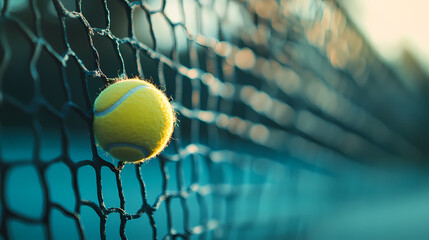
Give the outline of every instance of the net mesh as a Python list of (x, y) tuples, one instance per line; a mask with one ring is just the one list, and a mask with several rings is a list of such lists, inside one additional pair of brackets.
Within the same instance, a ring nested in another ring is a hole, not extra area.
[[(67, 0), (13, 1), (2, 0), (0, 6), (0, 82), (1, 140), (0, 144), (1, 236), (7, 240), (16, 234), (16, 221), (38, 227), (46, 239), (59, 238), (71, 227), (77, 238), (128, 238), (144, 236), (155, 239), (224, 239), (297, 238), (305, 236), (306, 219), (299, 210), (304, 208), (302, 199), (318, 198), (318, 207), (323, 201), (321, 197), (335, 195), (334, 180), (337, 174), (361, 165), (423, 159), (419, 143), (410, 141), (421, 125), (406, 120), (420, 115), (424, 104), (404, 88), (400, 80), (377, 57), (335, 1), (205, 0), (132, 1), (128, 0), (96, 1)], [(112, 159), (98, 148), (92, 132), (93, 102), (99, 92), (112, 81), (136, 76), (147, 79), (164, 90), (171, 99), (179, 120), (168, 148), (156, 158), (142, 164), (125, 164)], [(318, 187), (324, 185), (327, 192), (300, 196), (300, 179), (306, 171), (317, 176)], [(33, 191), (30, 196), (9, 194), (10, 188), (20, 187), (40, 192), (39, 201)], [(32, 205), (27, 201), (40, 202), (38, 214), (28, 214), (22, 205)], [(57, 225), (55, 211), (70, 220), (68, 225)], [(53, 166), (67, 170), (50, 179)], [(65, 194), (70, 204), (63, 204), (56, 195)], [(54, 187), (52, 182), (60, 182), (67, 181), (63, 188)], [(24, 182), (11, 182), (19, 172)], [(29, 168), (33, 173), (22, 175), (20, 168)], [(89, 171), (91, 176), (84, 178), (80, 173)], [(23, 204), (14, 208), (12, 201)], [(95, 192), (95, 198), (86, 196)], [(87, 235), (95, 229), (95, 235)]]

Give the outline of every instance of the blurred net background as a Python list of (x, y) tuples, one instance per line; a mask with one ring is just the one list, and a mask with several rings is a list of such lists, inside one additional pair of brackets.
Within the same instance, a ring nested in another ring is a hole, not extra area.
[[(428, 193), (420, 190), (429, 186), (426, 171), (428, 120), (427, 99), (405, 87), (397, 73), (383, 63), (349, 19), (336, 1), (182, 0), (148, 1), (114, 0), (105, 1), (55, 0), (0, 0), (0, 239), (153, 239), (336, 239), (395, 237), (424, 237), (429, 235), (424, 223), (429, 220)], [(142, 164), (122, 164), (98, 148), (92, 134), (92, 104), (99, 92), (116, 78), (136, 77), (148, 79), (159, 86), (173, 101), (179, 120), (169, 147), (158, 157)]]

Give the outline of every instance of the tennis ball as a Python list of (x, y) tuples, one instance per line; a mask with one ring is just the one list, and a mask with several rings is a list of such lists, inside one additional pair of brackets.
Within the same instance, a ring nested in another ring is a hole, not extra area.
[(145, 81), (140, 80), (136, 78), (119, 81), (110, 85), (99, 94), (94, 103), (94, 121), (93, 123), (94, 135), (102, 149), (109, 153), (114, 157), (121, 161), (128, 162), (140, 162), (153, 157), (160, 153), (168, 143), (174, 128), (175, 116), (174, 111), (167, 97), (153, 85)]

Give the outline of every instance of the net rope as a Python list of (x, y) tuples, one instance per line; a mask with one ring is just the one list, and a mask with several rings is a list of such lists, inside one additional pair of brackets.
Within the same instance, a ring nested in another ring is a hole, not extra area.
[[(381, 63), (335, 1), (262, 1), (256, 0), (194, 1), (188, 0), (166, 1), (100, 1), (92, 6), (88, 1), (29, 1), (18, 14), (12, 1), (3, 0), (1, 5), (0, 28), (0, 101), (3, 117), (6, 111), (18, 111), (30, 119), (34, 146), (24, 146), (21, 151), (32, 151), (32, 158), (7, 161), (0, 144), (1, 237), (10, 239), (9, 223), (12, 219), (31, 224), (42, 224), (46, 239), (54, 238), (50, 215), (55, 208), (74, 221), (80, 238), (85, 239), (85, 230), (80, 213), (83, 207), (90, 207), (100, 219), (100, 238), (106, 240), (106, 223), (110, 214), (117, 213), (120, 217), (119, 236), (127, 239), (126, 223), (147, 216), (153, 239), (225, 239), (236, 234), (243, 237), (246, 231), (262, 230), (264, 235), (275, 239), (294, 235), (300, 230), (288, 216), (294, 206), (284, 206), (284, 214), (266, 219), (259, 213), (265, 211), (282, 212), (279, 204), (295, 193), (286, 191), (285, 184), (294, 185), (294, 172), (304, 169), (323, 175), (333, 175), (347, 164), (362, 163), (408, 158), (421, 159), (421, 152), (400, 130), (406, 123), (385, 116), (397, 112), (394, 106), (386, 105), (387, 99), (399, 99), (405, 113), (414, 114), (408, 107), (421, 104), (404, 89), (397, 77)], [(121, 172), (125, 165), (121, 162), (116, 164), (101, 153), (92, 134), (93, 102), (99, 90), (116, 79), (134, 77), (149, 79), (166, 91), (178, 113), (179, 122), (167, 151), (151, 161), (159, 161), (162, 190), (152, 203), (148, 200), (147, 181), (142, 173), (143, 163), (133, 166), (138, 182), (142, 205), (137, 212), (127, 212)], [(25, 165), (35, 166), (42, 187), (44, 207), (40, 218), (34, 218), (9, 209), (6, 196), (7, 176), (12, 169)], [(23, 72), (28, 70), (32, 85), (30, 101), (24, 101), (4, 87), (7, 82), (18, 81), (8, 73), (14, 64), (12, 46), (16, 44), (10, 36), (24, 38), (31, 46), (28, 62), (19, 62)], [(72, 211), (52, 200), (46, 174), (47, 168), (56, 163), (64, 163), (71, 172), (75, 206)], [(90, 140), (92, 158), (75, 160), (70, 156), (71, 128), (65, 121), (72, 112), (83, 120)], [(59, 122), (61, 137), (61, 154), (52, 159), (43, 160), (40, 153), (43, 131), (41, 117), (47, 113)], [(51, 80), (60, 84), (65, 101), (59, 107), (44, 96), (41, 81), (47, 81), (38, 68), (42, 53), (49, 54), (60, 74)], [(78, 170), (86, 166), (94, 168), (98, 201), (82, 199), (78, 179)], [(108, 168), (115, 175), (119, 207), (105, 206), (101, 170)], [(174, 226), (172, 204), (173, 199), (179, 199), (182, 210), (183, 230)], [(165, 207), (167, 232), (161, 235), (154, 215), (161, 207)], [(196, 194), (199, 215), (197, 225), (190, 224), (190, 216), (197, 209), (187, 201), (190, 194)], [(72, 81), (82, 84), (83, 104), (76, 102), (70, 85)], [(61, 33), (56, 39), (49, 38), (44, 26), (56, 21)], [(248, 209), (245, 221), (239, 219), (236, 209), (242, 204)], [(78, 67), (79, 78), (70, 79), (68, 72), (73, 62)], [(71, 20), (85, 30), (86, 36), (75, 36)], [(90, 46), (82, 52), (72, 39), (79, 37)], [(137, 22), (137, 15), (143, 17), (147, 23), (143, 36)], [(185, 176), (183, 169), (184, 159), (190, 159), (191, 176)], [(106, 39), (110, 46), (97, 44), (98, 37)], [(169, 162), (176, 165), (176, 173), (172, 174), (168, 167)], [(231, 180), (223, 166), (234, 170)], [(2, 122), (0, 133), (4, 133), (8, 123)], [(124, 11), (123, 18), (113, 17), (119, 11)], [(116, 64), (104, 63), (108, 58), (115, 59)], [(128, 46), (132, 51), (124, 53), (122, 46)], [(209, 182), (202, 183), (203, 175), (208, 175)], [(110, 55), (104, 53), (108, 47), (114, 50)], [(256, 183), (247, 175), (258, 176)], [(89, 16), (102, 16), (98, 22)], [(177, 189), (168, 189), (172, 181)], [(201, 170), (202, 165), (207, 166), (207, 173)], [(187, 177), (191, 179), (190, 184), (184, 184)]]

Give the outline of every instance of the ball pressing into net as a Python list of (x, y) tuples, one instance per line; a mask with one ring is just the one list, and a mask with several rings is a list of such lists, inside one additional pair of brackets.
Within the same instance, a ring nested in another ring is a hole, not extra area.
[(150, 83), (139, 79), (129, 79), (116, 82), (112, 84), (102, 91), (95, 101), (94, 106), (94, 135), (102, 149), (109, 153), (118, 160), (126, 162), (140, 162), (153, 157), (160, 153), (168, 143), (173, 131), (175, 119), (174, 111), (168, 99), (163, 92)]

